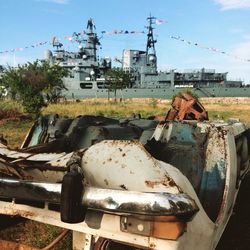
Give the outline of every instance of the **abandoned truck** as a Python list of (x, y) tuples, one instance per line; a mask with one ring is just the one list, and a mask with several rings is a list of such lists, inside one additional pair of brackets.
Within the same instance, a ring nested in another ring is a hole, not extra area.
[[(236, 197), (242, 180), (249, 170), (249, 148), (250, 134), (247, 125), (235, 120), (211, 122), (207, 120), (207, 115), (202, 106), (197, 101), (193, 102), (187, 95), (173, 102), (172, 107), (165, 120), (154, 117), (146, 119), (136, 116), (120, 120), (101, 116), (80, 116), (74, 119), (68, 118), (61, 118), (57, 115), (41, 117), (34, 123), (23, 143), (20, 150), (12, 150), (2, 143), (0, 147), (0, 214), (19, 215), (27, 218), (67, 228), (82, 234), (82, 241), (74, 244), (75, 249), (106, 249), (155, 249), (159, 250), (172, 249), (215, 249), (231, 215)], [(188, 108), (182, 109), (183, 101), (188, 104)]]

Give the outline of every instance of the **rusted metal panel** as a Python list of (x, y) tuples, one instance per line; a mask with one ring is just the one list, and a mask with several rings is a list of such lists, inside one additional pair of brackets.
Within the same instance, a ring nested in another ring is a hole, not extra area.
[[(205, 210), (215, 222), (220, 215), (221, 206), (224, 202), (225, 191), (228, 185), (225, 184), (227, 171), (231, 172), (230, 179), (235, 182), (237, 178), (234, 173), (237, 169), (235, 162), (236, 151), (234, 144), (235, 138), (238, 138), (242, 133), (247, 131), (247, 127), (241, 123), (236, 123), (230, 124), (223, 122), (210, 123), (188, 122), (176, 123), (170, 122), (162, 125), (158, 125), (152, 138), (158, 142), (161, 142), (161, 147), (155, 148), (158, 153), (161, 149), (160, 153), (155, 155), (151, 151), (151, 154), (158, 158), (163, 159), (164, 155), (169, 155), (172, 159), (175, 155), (177, 160), (165, 160), (180, 170), (189, 179), (196, 191)], [(249, 163), (248, 154), (245, 152), (245, 160), (242, 168), (245, 174), (249, 169)], [(194, 150), (193, 157), (190, 152), (182, 154), (185, 143), (188, 143), (188, 149)], [(173, 142), (173, 150), (168, 154), (167, 153), (163, 154), (171, 146), (171, 142)], [(190, 165), (194, 167), (190, 172), (187, 166), (190, 161)], [(198, 165), (197, 162), (197, 156), (201, 158)], [(232, 195), (236, 195), (235, 190), (232, 190)], [(186, 163), (181, 163), (184, 158)], [(158, 146), (155, 142), (152, 146)], [(180, 133), (177, 132), (179, 127), (180, 129)], [(196, 171), (200, 169), (200, 174)], [(186, 154), (190, 157), (185, 157)], [(161, 148), (167, 148), (164, 150)]]
[(206, 141), (207, 133), (202, 132), (200, 128), (197, 125), (197, 123), (188, 123), (168, 122), (163, 125), (159, 125), (156, 129), (151, 141), (149, 141), (146, 145), (147, 150), (156, 158), (165, 162), (169, 163), (180, 170), (190, 181), (197, 192), (200, 187), (201, 178), (204, 167), (205, 150), (204, 150)]
[[(4, 174), (25, 180), (22, 187), (11, 190), (7, 188), (14, 181), (7, 183), (3, 179), (1, 192), (2, 196), (20, 199), (24, 197), (33, 199), (35, 194), (36, 199), (56, 203), (60, 203), (61, 184), (59, 183), (67, 171), (75, 171), (81, 174), (85, 191), (83, 195), (82, 204), (89, 209), (86, 214), (97, 211), (103, 215), (95, 218), (95, 223), (91, 223), (93, 216), (87, 217), (86, 221), (73, 226), (60, 221), (59, 213), (27, 206), (23, 206), (15, 203), (0, 202), (0, 212), (8, 214), (19, 214), (25, 217), (69, 228), (88, 234), (119, 241), (151, 249), (214, 249), (229, 219), (241, 179), (249, 170), (248, 128), (242, 123), (184, 121), (180, 122), (168, 121), (156, 126), (156, 121), (139, 119), (126, 119), (121, 121), (87, 116), (69, 120), (62, 120), (57, 116), (50, 116), (40, 127), (33, 136), (28, 137), (26, 144), (33, 144), (31, 148), (24, 148), (20, 151), (8, 149), (5, 145), (0, 145), (0, 171)], [(146, 224), (145, 215), (149, 216), (151, 220), (161, 217), (161, 222), (164, 222), (164, 216), (186, 214), (191, 211), (192, 218), (187, 219), (186, 230), (178, 239), (170, 241), (144, 235), (134, 234), (130, 232), (122, 232), (120, 222), (120, 215), (133, 216), (139, 221), (143, 218)], [(49, 181), (56, 189), (46, 188)], [(40, 145), (35, 144), (40, 141), (45, 143)], [(45, 182), (45, 186), (37, 181)]]
[(172, 107), (168, 112), (167, 117), (166, 115), (166, 120), (173, 120), (177, 121), (186, 120), (202, 120), (200, 121), (208, 120), (208, 116), (207, 112), (200, 102), (195, 98), (189, 94), (183, 92), (174, 98), (171, 105)]

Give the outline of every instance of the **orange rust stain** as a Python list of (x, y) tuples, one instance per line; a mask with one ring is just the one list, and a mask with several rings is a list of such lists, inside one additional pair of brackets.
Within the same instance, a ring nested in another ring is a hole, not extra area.
[(154, 222), (153, 227), (153, 235), (157, 238), (163, 238), (171, 240), (175, 240), (184, 233), (186, 226), (187, 225), (183, 222), (177, 221), (179, 222)]
[(22, 179), (29, 180), (34, 180), (34, 177), (29, 175), (27, 175)]
[(172, 186), (170, 187), (176, 186), (176, 183), (170, 178), (166, 179), (164, 179), (162, 183), (163, 185), (168, 186)]
[(10, 211), (9, 209), (7, 213), (7, 210), (5, 214), (10, 214), (14, 216), (29, 217), (29, 218), (32, 217), (36, 216), (36, 214), (34, 212), (26, 211), (15, 209), (11, 209)]
[(178, 187), (174, 181), (170, 177), (166, 176), (163, 178), (165, 179), (153, 181), (147, 180), (146, 179), (145, 183), (147, 187), (153, 188), (158, 185), (163, 185), (167, 187)]
[(155, 243), (150, 243), (148, 247), (150, 248), (148, 249), (153, 249), (151, 250), (156, 249), (156, 247)]
[(159, 184), (159, 182), (155, 182), (146, 180), (145, 182), (146, 186), (151, 187), (149, 188), (154, 188), (154, 186)]
[(122, 144), (127, 145), (133, 144), (133, 141), (125, 140), (114, 140), (109, 143), (112, 145), (118, 145)]

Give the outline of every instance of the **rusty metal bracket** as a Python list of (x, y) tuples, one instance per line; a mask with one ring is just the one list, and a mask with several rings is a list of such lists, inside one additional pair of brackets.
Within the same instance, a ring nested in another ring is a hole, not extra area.
[(172, 107), (168, 112), (168, 113), (165, 120), (172, 120), (176, 121), (187, 120), (198, 120), (202, 121), (204, 120), (208, 120), (208, 116), (207, 112), (200, 102), (195, 98), (189, 94), (184, 92), (183, 92), (179, 94), (181, 95), (175, 97), (171, 105)]

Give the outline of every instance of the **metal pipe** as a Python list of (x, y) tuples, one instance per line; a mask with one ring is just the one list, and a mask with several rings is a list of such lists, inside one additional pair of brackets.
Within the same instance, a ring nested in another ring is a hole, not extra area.
[[(196, 213), (199, 209), (194, 200), (187, 195), (182, 193), (178, 194), (160, 193), (149, 193), (123, 190), (105, 189), (90, 187), (85, 187), (82, 199), (82, 205), (90, 209), (102, 211), (115, 214), (130, 214), (152, 216), (187, 215), (191, 216)], [(62, 183), (44, 183), (31, 181), (0, 178), (0, 197), (22, 199), (26, 200), (50, 202), (51, 203), (60, 204), (61, 192)]]
[(70, 230), (64, 229), (63, 229), (61, 233), (50, 243), (45, 247), (40, 250), (49, 250), (51, 249), (66, 236), (69, 231)]

